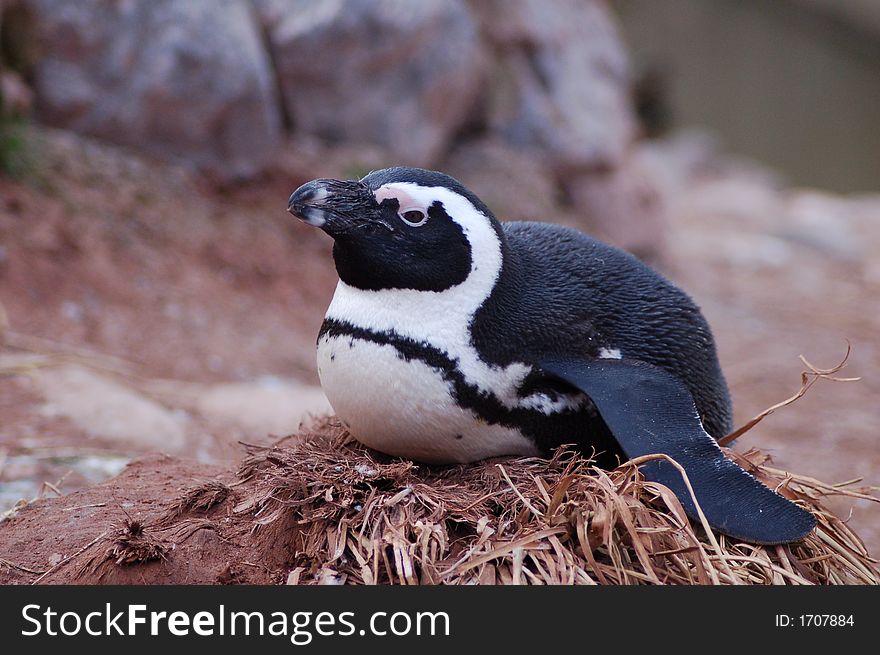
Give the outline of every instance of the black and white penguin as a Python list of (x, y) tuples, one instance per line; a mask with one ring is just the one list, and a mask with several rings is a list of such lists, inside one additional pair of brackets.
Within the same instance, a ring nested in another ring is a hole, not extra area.
[[(816, 524), (811, 514), (769, 489), (724, 456), (715, 439), (731, 431), (731, 404), (709, 327), (697, 306), (684, 292), (629, 254), (566, 227), (534, 222), (499, 222), (483, 202), (456, 180), (440, 172), (399, 167), (374, 171), (359, 181), (315, 180), (300, 187), (290, 196), (288, 210), (307, 224), (320, 228), (334, 239), (333, 256), (340, 279), (318, 338), (318, 371), (323, 389), (336, 413), (360, 442), (384, 453), (428, 463), (464, 463), (501, 455), (541, 456), (562, 444), (575, 444), (605, 467), (646, 454), (666, 453), (684, 468), (710, 525), (723, 533), (755, 543), (776, 544), (802, 539)], [(697, 512), (679, 470), (664, 460), (642, 464), (643, 475), (672, 489), (692, 517)]]

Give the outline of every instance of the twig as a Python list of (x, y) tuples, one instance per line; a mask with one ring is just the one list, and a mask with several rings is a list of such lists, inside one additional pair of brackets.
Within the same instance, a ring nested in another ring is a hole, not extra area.
[(2, 331), (3, 345), (20, 350), (37, 353), (55, 361), (72, 361), (123, 374), (128, 374), (132, 368), (132, 363), (126, 360), (78, 346), (74, 346), (53, 340), (10, 330)]
[(848, 378), (833, 377), (835, 374), (844, 368), (851, 353), (851, 344), (847, 339), (847, 351), (842, 361), (836, 366), (830, 369), (818, 369), (806, 360), (803, 355), (799, 356), (802, 363), (810, 369), (802, 372), (802, 382), (800, 390), (791, 397), (766, 409), (742, 426), (718, 440), (718, 444), (725, 447), (750, 430), (761, 421), (778, 409), (782, 408), (795, 402), (806, 394), (813, 384), (820, 379), (826, 379), (838, 382), (846, 382), (859, 381), (860, 377)]
[(33, 574), (40, 574), (44, 572), (40, 571), (36, 571), (10, 561), (0, 557), (0, 566), (4, 566), (25, 572)]
[(30, 584), (32, 585), (36, 585), (47, 576), (57, 570), (71, 560), (84, 552), (89, 548), (100, 541), (102, 539), (108, 535), (108, 530), (102, 533), (91, 542), (80, 549), (80, 550), (64, 559), (41, 575)]
[(536, 509), (520, 492), (510, 478), (502, 464), (496, 464), (496, 467), (501, 471), (502, 475), (509, 486), (525, 506), (527, 508), (533, 513), (536, 518), (541, 519), (544, 515)]
[[(638, 457), (630, 460), (630, 464), (637, 466), (648, 461), (659, 459), (664, 459), (676, 468), (681, 475), (696, 509), (697, 514), (706, 534), (708, 539), (716, 552), (719, 559), (732, 584), (736, 585), (740, 584), (739, 579), (734, 575), (727, 562), (724, 551), (721, 548), (696, 497), (695, 493), (688, 476), (684, 468), (679, 463), (669, 456), (664, 454), (655, 454)], [(710, 568), (709, 572), (712, 577), (715, 584), (718, 584), (715, 572)]]

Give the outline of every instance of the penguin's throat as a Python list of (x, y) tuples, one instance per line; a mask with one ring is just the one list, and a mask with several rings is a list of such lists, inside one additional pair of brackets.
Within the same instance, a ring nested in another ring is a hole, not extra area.
[(496, 279), (484, 280), (471, 275), (464, 283), (439, 292), (404, 289), (363, 290), (351, 286), (340, 280), (325, 318), (339, 321), (376, 332), (392, 332), (412, 340), (427, 342), (440, 349), (452, 353), (470, 345), (470, 327), (475, 314), (492, 292)]

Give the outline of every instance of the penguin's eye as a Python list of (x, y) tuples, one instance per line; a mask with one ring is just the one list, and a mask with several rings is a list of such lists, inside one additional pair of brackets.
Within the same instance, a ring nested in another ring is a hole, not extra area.
[(428, 219), (427, 215), (422, 210), (412, 209), (400, 213), (399, 216), (406, 224), (412, 227), (419, 227), (425, 224)]

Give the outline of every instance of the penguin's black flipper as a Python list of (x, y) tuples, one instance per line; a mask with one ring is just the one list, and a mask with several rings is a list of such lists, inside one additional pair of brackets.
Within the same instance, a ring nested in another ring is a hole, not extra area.
[[(610, 359), (548, 358), (538, 364), (543, 371), (576, 387), (588, 395), (624, 452), (629, 458), (658, 453), (669, 455), (685, 469), (702, 510), (712, 528), (741, 540), (759, 544), (780, 544), (802, 539), (816, 526), (815, 518), (808, 512), (774, 492), (724, 456), (716, 442), (703, 428), (690, 392), (678, 379), (658, 367), (638, 361)], [(667, 461), (655, 460), (640, 466), (647, 479), (663, 484), (674, 492), (692, 518), (697, 518), (696, 509), (680, 472)]]

